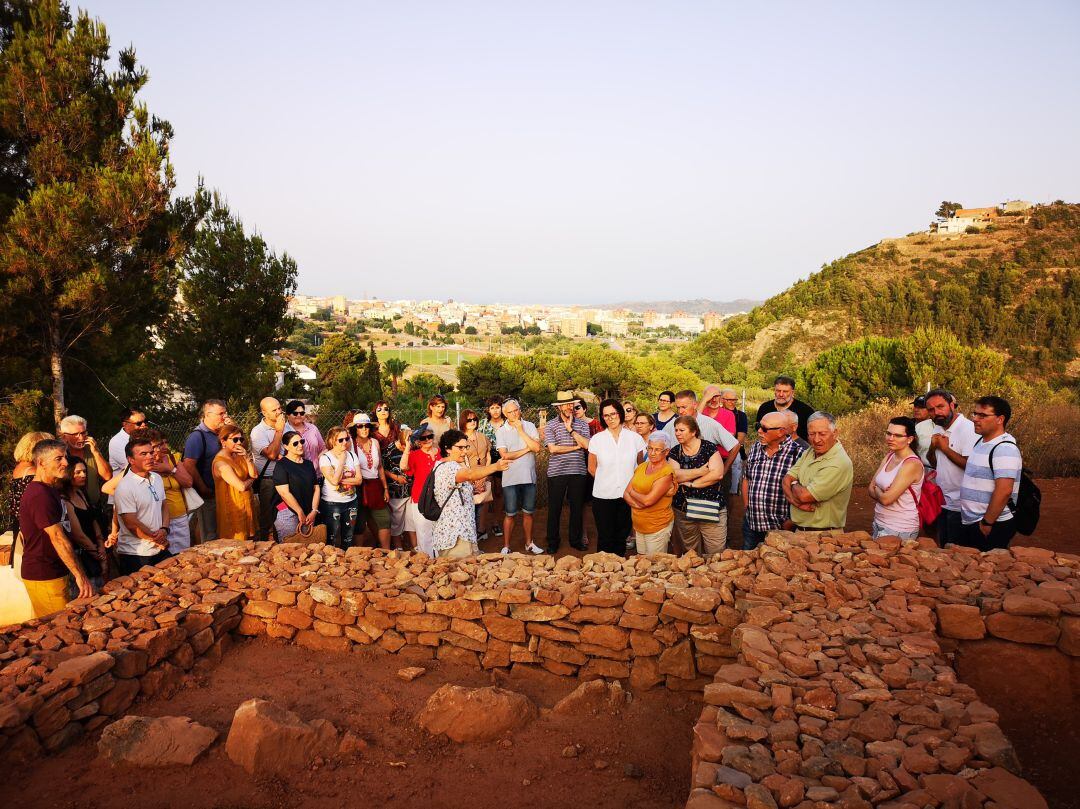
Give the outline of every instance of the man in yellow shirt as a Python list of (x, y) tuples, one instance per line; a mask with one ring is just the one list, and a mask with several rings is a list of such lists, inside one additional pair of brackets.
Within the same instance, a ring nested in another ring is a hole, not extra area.
[(791, 506), (791, 527), (795, 530), (844, 529), (853, 480), (852, 462), (840, 443), (834, 416), (818, 410), (810, 416), (807, 424), (808, 438), (811, 449), (803, 454), (787, 473), (783, 481), (784, 494)]

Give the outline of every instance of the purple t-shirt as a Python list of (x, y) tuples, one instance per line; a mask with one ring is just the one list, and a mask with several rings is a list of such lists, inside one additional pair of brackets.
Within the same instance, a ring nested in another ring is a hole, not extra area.
[(57, 579), (68, 575), (69, 571), (57, 553), (45, 529), (60, 523), (63, 516), (63, 510), (59, 491), (36, 480), (29, 483), (22, 497), (19, 510), (19, 523), (24, 542), (21, 570), (21, 576), (24, 580), (45, 581)]

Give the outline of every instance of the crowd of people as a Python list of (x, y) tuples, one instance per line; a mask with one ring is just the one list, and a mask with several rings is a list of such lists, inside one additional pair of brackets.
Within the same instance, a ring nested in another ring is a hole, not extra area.
[[(845, 528), (854, 474), (833, 416), (796, 398), (795, 380), (781, 375), (754, 418), (756, 441), (747, 441), (751, 423), (734, 390), (711, 384), (700, 397), (693, 390), (662, 391), (651, 415), (616, 397), (601, 400), (590, 420), (587, 400), (573, 391), (561, 391), (534, 423), (524, 419), (520, 400), (493, 396), (481, 411), (465, 409), (455, 425), (444, 396), (433, 396), (415, 429), (397, 421), (387, 400), (352, 413), (322, 436), (305, 401), (261, 400), (261, 420), (245, 435), (219, 399), (202, 403), (199, 423), (176, 452), (140, 409), (126, 409), (104, 455), (81, 417), (70, 414), (59, 423), (59, 436), (38, 432), (26, 434), (16, 446), (11, 515), (23, 548), (21, 573), (36, 615), (52, 613), (72, 597), (87, 596), (109, 576), (127, 574), (212, 538), (323, 542), (342, 548), (362, 544), (419, 551), (432, 557), (462, 557), (478, 553), (480, 541), (502, 537), (501, 553), (555, 554), (561, 547), (565, 511), (568, 545), (581, 552), (593, 546), (584, 521), (586, 505), (594, 515), (595, 550), (614, 554), (717, 553), (729, 547), (729, 502), (742, 503), (741, 548), (753, 549), (773, 530), (813, 531)], [(1022, 454), (1006, 428), (1012, 413), (1008, 401), (992, 395), (975, 400), (968, 419), (949, 390), (936, 389), (914, 399), (912, 415), (893, 417), (885, 428), (883, 457), (866, 490), (874, 505), (873, 536), (925, 537), (987, 550), (1007, 546), (1016, 532), (1013, 510), (1021, 478)], [(538, 473), (546, 474), (547, 508), (543, 547), (534, 535)], [(940, 515), (927, 507), (934, 492), (941, 498)]]

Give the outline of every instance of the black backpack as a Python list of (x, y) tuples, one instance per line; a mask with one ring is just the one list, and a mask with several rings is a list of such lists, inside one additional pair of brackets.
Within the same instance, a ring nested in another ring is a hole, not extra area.
[[(1015, 501), (1010, 497), (1007, 505), (1013, 514), (1014, 523), (1018, 532), (1026, 536), (1032, 535), (1036, 529), (1040, 517), (1041, 499), (1041, 491), (1035, 482), (1029, 469), (1022, 467), (1018, 491)], [(997, 448), (1004, 444), (1010, 444), (1017, 446), (1015, 442), (1009, 441), (1003, 441), (994, 446), (989, 453), (989, 464), (992, 475), (994, 474), (993, 455)]]
[(418, 509), (421, 515), (432, 523), (439, 519), (446, 504), (456, 490), (464, 503), (464, 496), (459, 485), (454, 487), (446, 499), (440, 504), (437, 500), (435, 494), (435, 472), (443, 462), (434, 465), (423, 485), (418, 500)]

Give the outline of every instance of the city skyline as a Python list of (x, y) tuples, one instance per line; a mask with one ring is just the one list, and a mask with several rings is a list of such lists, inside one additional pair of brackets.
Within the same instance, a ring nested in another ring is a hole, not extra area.
[(1066, 2), (882, 6), (848, 3), (755, 5), (695, 2), (663, 8), (642, 3), (555, 2), (539, 8), (491, 3), (313, 6), (308, 14), (287, 3), (186, 4), (182, 9), (127, 0), (92, 0), (87, 10), (106, 24), (116, 49), (132, 43), (151, 78), (142, 94), (152, 113), (171, 122), (177, 132), (170, 149), (182, 194), (201, 176), (224, 193), (247, 225), (299, 262), (300, 287), (314, 294), (431, 295), (521, 301), (604, 303), (645, 298), (765, 299), (837, 258), (885, 239), (924, 229), (943, 198), (976, 208), (1019, 197), (1037, 202), (1080, 199), (1080, 163), (1065, 159), (1080, 136), (1080, 107), (1066, 103), (1080, 71), (1080, 7)]

